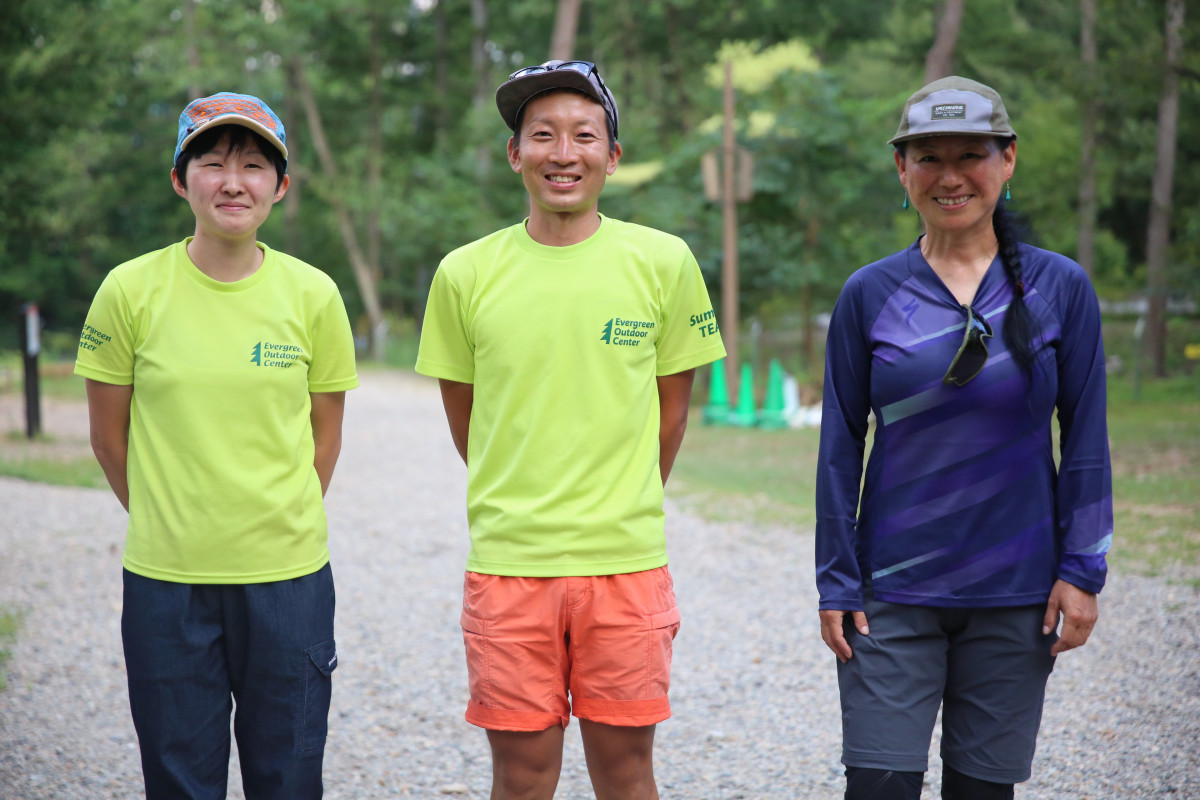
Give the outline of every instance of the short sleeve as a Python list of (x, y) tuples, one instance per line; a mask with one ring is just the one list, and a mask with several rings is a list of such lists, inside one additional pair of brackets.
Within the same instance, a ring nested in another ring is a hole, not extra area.
[(718, 360), (726, 355), (716, 318), (700, 269), (692, 253), (683, 244), (684, 256), (675, 280), (665, 300), (661, 331), (657, 343), (657, 360), (656, 375), (663, 376), (685, 371)]
[(468, 334), (465, 305), (462, 291), (452, 279), (443, 260), (432, 281), (421, 333), (416, 371), (423, 375), (465, 383), (474, 383), (474, 347)]
[(116, 277), (111, 272), (102, 283), (94, 298), (83, 326), (78, 347), (75, 374), (105, 383), (117, 385), (131, 385), (134, 381), (134, 327), (126, 297)]
[(353, 336), (345, 306), (339, 292), (335, 290), (314, 320), (311, 333), (312, 355), (308, 376), (309, 391), (315, 393), (344, 391), (358, 386)]

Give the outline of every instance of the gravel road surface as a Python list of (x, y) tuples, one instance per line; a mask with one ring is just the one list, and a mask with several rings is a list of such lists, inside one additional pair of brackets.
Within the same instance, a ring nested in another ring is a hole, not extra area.
[[(326, 760), (326, 796), (335, 800), (488, 797), (491, 764), (483, 732), (462, 721), (467, 689), (458, 619), (466, 548), (465, 471), (452, 448), (434, 383), (412, 375), (368, 370), (348, 400), (344, 449), (328, 499), (340, 653)], [(839, 800), (842, 786), (834, 661), (818, 636), (811, 531), (705, 521), (688, 514), (686, 499), (668, 506), (668, 536), (683, 625), (677, 640), (672, 692), (673, 718), (659, 726), (655, 765), (663, 798), (718, 800), (737, 798)], [(138, 754), (127, 706), (119, 627), (124, 512), (107, 491), (53, 487), (0, 478), (0, 608), (24, 614), (0, 700), (0, 798), (8, 800), (92, 800), (141, 797)], [(1016, 791), (1021, 800), (1200, 798), (1200, 595), (1187, 584), (1116, 573), (1102, 596), (1100, 624), (1086, 648), (1061, 656), (1052, 675), (1033, 778)], [(591, 797), (575, 723), (571, 725), (558, 797)], [(79, 405), (57, 404), (46, 427), (65, 442), (87, 436)], [(924, 796), (936, 799), (939, 769), (935, 748)], [(235, 765), (231, 772), (230, 797), (242, 798)]]

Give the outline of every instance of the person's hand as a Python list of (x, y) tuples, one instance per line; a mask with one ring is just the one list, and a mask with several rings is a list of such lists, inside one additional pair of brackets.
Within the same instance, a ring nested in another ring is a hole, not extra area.
[[(819, 610), (822, 640), (843, 664), (853, 657), (853, 652), (845, 638), (843, 630), (843, 617), (848, 612), (841, 610)], [(866, 615), (861, 611), (851, 611), (854, 626), (863, 635), (869, 634), (869, 630)]]
[(1051, 655), (1056, 656), (1061, 653), (1081, 646), (1086, 643), (1098, 618), (1098, 599), (1096, 594), (1084, 590), (1060, 579), (1056, 581), (1048, 601), (1043, 623), (1043, 635), (1047, 635), (1057, 627), (1060, 615), (1062, 619), (1062, 627), (1059, 638), (1051, 650)]

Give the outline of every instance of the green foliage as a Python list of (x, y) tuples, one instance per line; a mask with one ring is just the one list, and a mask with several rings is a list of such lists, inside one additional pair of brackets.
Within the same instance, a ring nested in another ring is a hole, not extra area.
[[(0, 14), (0, 69), (6, 77), (0, 130), (10, 155), (0, 166), (0, 312), (10, 314), (21, 301), (38, 301), (50, 330), (76, 332), (98, 283), (112, 266), (184, 237), (195, 223), (167, 182), (178, 113), (192, 94), (231, 90), (260, 94), (284, 118), (289, 134), (294, 197), (263, 226), (262, 239), (327, 271), (339, 283), (354, 317), (363, 310), (332, 206), (344, 204), (363, 247), (376, 224), (380, 298), (389, 314), (418, 317), (433, 270), (447, 251), (522, 217), (528, 201), (503, 157), (507, 134), (489, 94), (514, 68), (546, 59), (556, 4), (542, 0), (488, 2), (485, 90), (476, 108), (471, 4), (465, 0), (394, 4), (376, 0), (196, 0), (7, 0)], [(743, 316), (808, 291), (817, 310), (828, 310), (848, 272), (907, 244), (918, 233), (915, 215), (898, 211), (901, 198), (887, 141), (905, 97), (920, 85), (940, 1), (819, 0), (615, 0), (582, 6), (575, 53), (599, 62), (621, 108), (625, 164), (605, 196), (604, 212), (679, 233), (692, 245), (715, 292), (720, 290), (720, 207), (703, 199), (699, 159), (720, 144), (721, 63), (734, 60), (740, 144), (755, 156), (754, 198), (739, 207)], [(1103, 295), (1121, 298), (1141, 289), (1163, 55), (1163, 9), (1157, 0), (1098, 0), (1096, 74), (1081, 71), (1078, 4), (1015, 0), (973, 0), (967, 6), (956, 52), (956, 70), (1000, 89), (1021, 137), (1013, 195), (1043, 245), (1071, 255), (1076, 253), (1080, 118), (1085, 99), (1099, 98), (1097, 284)], [(1169, 282), (1175, 294), (1190, 292), (1200, 276), (1200, 171), (1184, 167), (1200, 161), (1200, 114), (1196, 114), (1200, 50), (1184, 48)], [(302, 64), (337, 163), (337, 179), (326, 176), (288, 66)], [(1187, 18), (1184, 42), (1193, 42), (1198, 21)], [(0, 321), (0, 342), (10, 342), (10, 326)]]

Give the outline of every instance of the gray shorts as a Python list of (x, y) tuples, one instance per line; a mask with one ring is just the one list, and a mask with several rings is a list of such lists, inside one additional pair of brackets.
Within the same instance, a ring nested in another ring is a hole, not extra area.
[(966, 775), (990, 782), (1015, 783), (1029, 779), (1047, 681), (1055, 660), (1048, 654), (1057, 634), (1041, 634), (1045, 605), (976, 609), (928, 607), (887, 603), (868, 598), (865, 605), (870, 634), (864, 637), (853, 628), (850, 613), (845, 616), (845, 636), (855, 655), (847, 664), (838, 664), (843, 726), (843, 764), (850, 766), (922, 773), (928, 768), (928, 753), (938, 709), (942, 707), (941, 756), (945, 764)]

